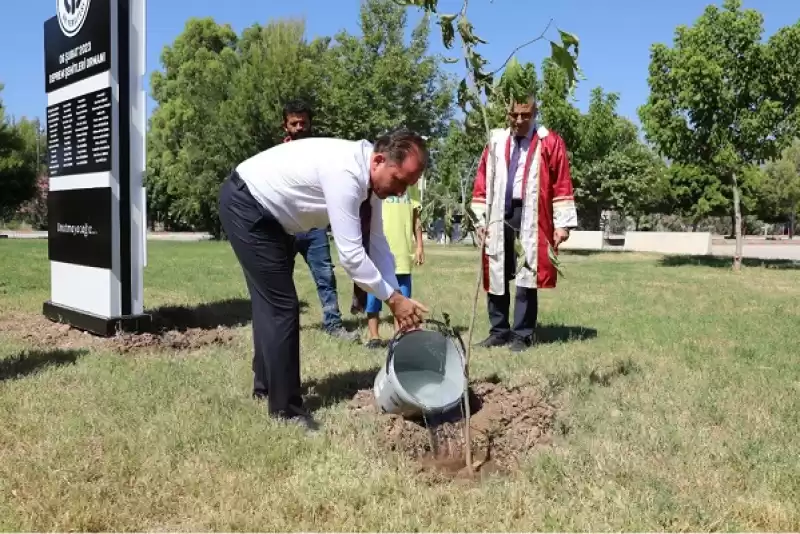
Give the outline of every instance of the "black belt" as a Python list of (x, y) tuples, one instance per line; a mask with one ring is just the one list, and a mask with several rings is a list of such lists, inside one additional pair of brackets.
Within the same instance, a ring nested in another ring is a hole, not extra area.
[(234, 185), (238, 188), (240, 189), (247, 185), (244, 182), (241, 178), (239, 174), (236, 170), (233, 170), (229, 178)]
[(524, 206), (523, 200), (516, 198), (512, 198), (511, 205), (511, 210), (507, 210), (505, 213), (505, 220), (510, 220), (514, 218), (516, 213), (522, 210)]

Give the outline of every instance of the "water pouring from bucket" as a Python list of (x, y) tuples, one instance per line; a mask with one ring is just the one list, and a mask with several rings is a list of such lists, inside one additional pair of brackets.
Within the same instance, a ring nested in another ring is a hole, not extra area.
[(389, 344), (386, 362), (375, 378), (374, 391), (377, 406), (381, 411), (407, 417), (448, 412), (462, 401), (467, 382), (464, 370), (464, 344), (458, 335), (448, 331), (445, 324), (428, 319), (425, 323), (439, 326), (438, 331), (425, 328), (396, 334)]

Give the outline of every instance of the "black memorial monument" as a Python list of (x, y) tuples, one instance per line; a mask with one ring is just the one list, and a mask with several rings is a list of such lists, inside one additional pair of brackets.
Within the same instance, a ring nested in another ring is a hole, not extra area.
[(47, 144), (49, 173), (48, 210), (48, 256), (51, 268), (51, 297), (43, 306), (43, 313), (48, 319), (108, 337), (120, 331), (142, 331), (150, 328), (150, 317), (143, 313), (143, 271), (146, 255), (146, 204), (142, 181), (145, 157), (145, 106), (144, 87), (145, 65), (145, 0), (56, 0), (56, 15), (44, 23), (45, 87), (47, 95)]

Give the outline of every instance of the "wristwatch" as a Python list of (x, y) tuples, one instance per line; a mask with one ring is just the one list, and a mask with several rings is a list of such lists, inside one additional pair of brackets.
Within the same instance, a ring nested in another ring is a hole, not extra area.
[(396, 288), (384, 302), (388, 304), (388, 303), (392, 296), (393, 296), (396, 294), (400, 296), (403, 296), (401, 291), (397, 289)]

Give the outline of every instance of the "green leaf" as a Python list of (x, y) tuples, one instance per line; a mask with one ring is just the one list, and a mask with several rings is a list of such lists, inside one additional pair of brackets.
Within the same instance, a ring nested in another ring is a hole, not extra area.
[(553, 248), (552, 245), (548, 244), (548, 257), (560, 276), (564, 276), (564, 274), (560, 267), (560, 262), (557, 257)]
[(457, 91), (457, 102), (459, 106), (466, 112), (466, 107), (470, 97), (466, 79), (462, 79), (459, 84)]
[(517, 258), (517, 266), (515, 276), (525, 267), (527, 266), (524, 249), (519, 238), (517, 237), (514, 242), (514, 247)]
[(442, 35), (442, 40), (443, 44), (447, 49), (451, 49), (453, 44), (455, 34), (453, 26), (453, 20), (456, 15), (442, 15), (438, 23), (441, 27)]
[(458, 58), (444, 57), (443, 56), (442, 60), (444, 63), (449, 64), (454, 64), (458, 62), (459, 60)]
[(574, 34), (558, 29), (561, 39), (562, 43), (567, 50), (570, 46), (574, 46), (575, 50), (575, 57), (579, 56), (579, 41), (578, 37)]
[(462, 16), (459, 20), (458, 25), (458, 29), (463, 41), (469, 45), (473, 45), (479, 43), (483, 44), (487, 44), (486, 41), (478, 37), (474, 34), (473, 27), (466, 17)]
[(506, 101), (506, 105), (512, 101), (520, 102), (525, 100), (530, 95), (535, 93), (536, 84), (535, 71), (529, 72), (520, 64), (516, 57), (512, 57), (507, 64), (500, 79), (499, 86), (500, 94)]
[(476, 77), (476, 82), (486, 78), (486, 73), (482, 72), (482, 68), (486, 65), (486, 60), (479, 54), (470, 48), (466, 53), (466, 56), (469, 64), (472, 68)]
[(551, 41), (551, 58), (555, 64), (562, 68), (567, 78), (567, 83), (570, 90), (575, 86), (577, 77), (579, 70), (577, 64), (576, 57), (573, 57), (565, 47)]

